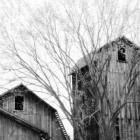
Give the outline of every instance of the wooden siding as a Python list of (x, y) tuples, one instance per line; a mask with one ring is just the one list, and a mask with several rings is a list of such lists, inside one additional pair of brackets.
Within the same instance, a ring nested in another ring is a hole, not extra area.
[[(103, 64), (108, 56), (112, 56), (111, 57), (109, 68), (107, 72), (107, 93), (112, 105), (114, 104), (118, 104), (118, 102), (122, 101), (124, 96), (127, 92), (127, 88), (123, 88), (126, 83), (129, 77), (129, 72), (134, 61), (133, 62), (134, 57), (138, 57), (135, 59), (140, 59), (139, 57), (140, 49), (134, 46), (131, 46), (123, 40), (121, 39), (120, 39), (112, 43), (108, 44), (103, 47), (96, 53), (94, 58), (98, 63), (99, 66)], [(118, 117), (119, 130), (120, 140), (139, 140), (140, 138), (140, 103), (128, 103), (121, 111)], [(136, 81), (131, 91), (131, 95), (128, 100), (130, 102), (140, 102), (140, 76), (138, 76)], [(74, 111), (75, 119), (80, 119), (80, 110), (81, 104), (79, 91), (75, 93), (75, 89), (74, 90)], [(126, 62), (119, 62), (118, 59), (118, 53), (117, 55), (119, 45), (125, 45), (126, 53)], [(136, 68), (137, 71), (140, 71), (140, 63)], [(78, 83), (73, 80), (73, 87), (76, 88), (75, 83)], [(72, 74), (73, 78), (74, 79), (76, 79), (75, 73)], [(104, 73), (103, 71), (103, 75), (104, 77)], [(107, 109), (105, 105), (104, 107)], [(82, 59), (81, 59), (81, 60), (85, 61)], [(109, 115), (108, 112), (107, 115)], [(113, 139), (116, 140), (116, 138)], [(83, 67), (83, 62), (82, 65)]]
[[(108, 81), (108, 85), (107, 88), (110, 100), (111, 102), (112, 100), (112, 104), (118, 104), (118, 102), (123, 102), (124, 96), (128, 91), (127, 87), (124, 87), (124, 86), (128, 81), (129, 75), (131, 68), (131, 67), (135, 61), (134, 59), (140, 59), (139, 56), (139, 49), (138, 49), (134, 47), (130, 47), (127, 43), (126, 45), (123, 41), (119, 41), (109, 51), (110, 54), (112, 54), (111, 60), (107, 77)], [(139, 131), (140, 133), (140, 114), (139, 109), (140, 103), (131, 103), (134, 102), (139, 102), (140, 100), (140, 96), (139, 94), (140, 90), (140, 85), (139, 80), (140, 82), (140, 76), (138, 76), (134, 85), (132, 88), (130, 96), (129, 96), (127, 105), (122, 109), (118, 117), (119, 125), (119, 130), (120, 140), (139, 140), (140, 138)], [(126, 63), (119, 62), (117, 61), (117, 57), (118, 45), (121, 45), (120, 44), (125, 45), (126, 51)], [(135, 69), (137, 71), (139, 71), (140, 69), (140, 65), (138, 62), (137, 66), (138, 65)]]
[[(53, 113), (51, 109), (52, 108), (50, 108), (41, 101), (39, 100), (29, 92), (29, 93), (24, 94), (24, 92), (18, 91), (17, 90), (14, 94), (10, 94), (12, 95), (5, 98), (3, 98), (3, 108), (12, 113), (13, 113), (18, 116), (30, 122), (35, 125), (44, 130), (49, 130), (47, 131), (51, 130), (49, 128), (51, 113)], [(17, 95), (23, 95), (24, 97), (24, 107), (23, 111), (21, 110), (15, 110), (15, 96)], [(48, 121), (46, 120), (47, 118), (48, 120)]]
[(0, 140), (40, 140), (40, 138), (39, 134), (31, 129), (26, 127), (11, 119), (6, 115), (5, 115), (0, 112)]
[[(2, 96), (1, 101), (2, 99), (3, 105), (3, 109), (4, 109), (12, 113), (13, 113), (23, 119), (29, 122), (39, 128), (47, 132), (48, 132), (49, 136), (50, 136), (51, 140), (58, 140), (57, 135), (62, 138), (60, 138), (58, 139), (65, 140), (67, 139), (63, 133), (60, 126), (59, 125), (57, 121), (55, 113), (57, 111), (48, 105), (48, 104), (41, 100), (30, 91), (28, 89), (24, 88), (23, 87), (24, 91), (23, 89), (22, 91), (20, 87), (17, 88), (12, 90), (6, 95)], [(15, 96), (18, 96), (16, 95), (20, 95), (24, 96), (24, 104), (23, 111), (21, 110), (15, 110)]]

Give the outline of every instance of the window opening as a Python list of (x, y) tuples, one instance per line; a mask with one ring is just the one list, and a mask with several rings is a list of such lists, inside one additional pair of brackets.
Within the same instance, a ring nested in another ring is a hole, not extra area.
[(124, 47), (120, 47), (118, 51), (118, 61), (121, 62), (126, 62), (126, 54), (125, 53), (126, 51)]
[(97, 62), (98, 61), (94, 60), (94, 66), (97, 67)]
[(15, 99), (15, 110), (23, 110), (24, 97), (22, 96), (16, 96)]
[[(86, 65), (85, 67), (81, 68), (77, 76), (77, 82), (78, 90), (82, 90), (83, 85), (85, 82), (85, 80), (89, 77), (86, 76), (89, 70), (88, 66)], [(86, 79), (86, 77), (87, 77), (87, 78)]]
[(82, 81), (79, 80), (78, 83), (78, 90), (82, 90)]

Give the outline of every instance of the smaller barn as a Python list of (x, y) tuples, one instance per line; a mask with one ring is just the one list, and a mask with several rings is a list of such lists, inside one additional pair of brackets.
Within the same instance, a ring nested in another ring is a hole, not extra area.
[[(1, 127), (0, 136), (1, 140), (12, 140), (11, 138), (13, 137), (13, 140), (22, 140), (26, 138), (27, 136), (26, 140), (30, 139), (39, 140), (37, 139), (50, 140), (69, 140), (69, 136), (68, 136), (61, 120), (57, 111), (34, 93), (30, 90), (25, 86), (25, 85), (21, 84), (16, 87), (0, 95), (0, 119)], [(16, 133), (10, 133), (14, 131)], [(7, 122), (8, 123), (3, 123), (3, 122)]]

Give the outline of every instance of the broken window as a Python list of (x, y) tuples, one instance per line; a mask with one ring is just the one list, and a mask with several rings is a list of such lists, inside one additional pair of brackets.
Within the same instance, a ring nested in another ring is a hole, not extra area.
[(89, 67), (87, 65), (83, 67), (82, 67), (79, 72), (77, 76), (78, 84), (78, 90), (82, 90), (83, 87), (86, 83), (88, 79), (89, 81), (89, 73), (88, 75), (89, 71)]
[(22, 96), (16, 96), (15, 99), (15, 110), (23, 110), (24, 97)]
[(122, 48), (121, 46), (118, 50), (118, 61), (121, 62), (126, 62), (126, 56), (125, 52), (126, 52), (124, 45)]

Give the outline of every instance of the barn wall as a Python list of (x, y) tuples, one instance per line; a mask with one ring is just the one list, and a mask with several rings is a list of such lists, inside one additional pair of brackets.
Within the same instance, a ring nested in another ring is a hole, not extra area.
[[(127, 88), (124, 88), (124, 85), (128, 82), (129, 74), (134, 58), (137, 58), (139, 51), (133, 47), (128, 46), (128, 45), (123, 42), (120, 41), (113, 44), (107, 44), (109, 45), (104, 47), (95, 55), (94, 59), (98, 61), (98, 66), (104, 65), (103, 64), (108, 56), (110, 55), (111, 57), (109, 68), (107, 72), (107, 92), (111, 102), (113, 105), (113, 107), (115, 103), (116, 105), (121, 101), (123, 101), (124, 94), (128, 93), (127, 92)], [(140, 103), (129, 103), (123, 108), (118, 117), (119, 119), (118, 126), (119, 124), (119, 140), (139, 140), (140, 138), (139, 131), (140, 133)], [(137, 101), (135, 102), (140, 101), (140, 85), (139, 80), (140, 82), (140, 76), (138, 76), (136, 81), (131, 91), (132, 95), (129, 97), (129, 101), (132, 102)], [(80, 119), (81, 115), (80, 113), (81, 104), (81, 100), (79, 92), (75, 93), (74, 94), (74, 111), (75, 119)], [(117, 55), (118, 50), (118, 46), (125, 44), (126, 52), (126, 62), (118, 62), (118, 53)], [(136, 70), (140, 70), (140, 63), (136, 68)], [(73, 80), (73, 86), (75, 89), (75, 83)], [(104, 69), (103, 75), (103, 77), (106, 72)], [(105, 105), (104, 107), (107, 109)], [(107, 115), (109, 115), (108, 112)], [(116, 140), (116, 138), (113, 139)], [(74, 78), (74, 73), (73, 76)]]
[[(15, 93), (11, 94), (5, 98), (3, 100), (3, 108), (12, 113), (13, 113), (21, 118), (26, 120), (40, 128), (48, 132), (51, 137), (52, 134), (51, 127), (52, 119), (51, 117), (53, 112), (51, 108), (45, 104), (40, 100), (34, 96), (33, 95), (33, 94), (28, 93), (24, 93), (19, 90), (18, 89)], [(21, 111), (15, 110), (15, 96), (17, 95), (23, 95), (24, 97), (24, 107), (23, 111)]]
[[(134, 59), (136, 59), (138, 55), (139, 51), (132, 47), (129, 47), (129, 46), (125, 44), (126, 46), (126, 63), (120, 62), (118, 62), (117, 57), (118, 57), (117, 53), (118, 49), (118, 45), (123, 44), (123, 42), (119, 42), (118, 44), (114, 44), (117, 46), (114, 46), (107, 51), (107, 53), (103, 51), (102, 53), (106, 56), (103, 57), (105, 57), (109, 54), (111, 54), (111, 59), (109, 69), (107, 73), (107, 78), (108, 82), (107, 84), (108, 96), (110, 99), (111, 103), (116, 105), (122, 102), (123, 104), (124, 94), (125, 96), (128, 92), (128, 90), (126, 86), (125, 88), (125, 84), (128, 84), (128, 80), (130, 77), (129, 75), (132, 68), (132, 66), (135, 61)], [(140, 125), (140, 111), (139, 109), (140, 103), (128, 103), (121, 111), (118, 117), (119, 118), (118, 122), (119, 128), (119, 139), (122, 140), (139, 140), (140, 138), (139, 134), (140, 130), (139, 123)], [(140, 76), (138, 76), (136, 81), (134, 85), (131, 90), (131, 96), (129, 96), (128, 101), (129, 102), (135, 102), (140, 101), (139, 99), (140, 99), (139, 91), (140, 87), (139, 80), (140, 82)], [(136, 69), (137, 72), (140, 68), (140, 64), (138, 62)], [(103, 61), (101, 57), (102, 63)], [(116, 138), (113, 139), (116, 140)], [(134, 73), (131, 75), (132, 76)]]
[(28, 128), (27, 128), (13, 120), (9, 118), (5, 115), (4, 116), (1, 112), (0, 114), (0, 140), (40, 140), (39, 135), (35, 132)]
[[(130, 77), (130, 71), (132, 68), (133, 63), (134, 63), (137, 61), (133, 59), (139, 59), (138, 57), (139, 51), (132, 47), (126, 46), (126, 63), (117, 62), (116, 60), (117, 54), (117, 47), (116, 45), (114, 52), (114, 56), (110, 65), (110, 68), (108, 74), (108, 93), (110, 98), (112, 102), (112, 104), (116, 104), (116, 106), (119, 102), (123, 102), (124, 96), (124, 95), (128, 93), (128, 90), (126, 86), (123, 85), (128, 84), (128, 80)], [(140, 89), (140, 85), (139, 80), (140, 82), (140, 76), (138, 76), (136, 81), (133, 86), (130, 93), (131, 93), (131, 96), (129, 96), (128, 101), (129, 103), (122, 109), (118, 117), (119, 119), (119, 127), (120, 139), (123, 140), (136, 140), (140, 139), (139, 135), (140, 129), (139, 124), (140, 126), (140, 111), (139, 109), (140, 103), (131, 103), (134, 102), (138, 102), (140, 98), (139, 89)], [(136, 67), (136, 71), (139, 71), (140, 67), (140, 65), (138, 62)], [(135, 74), (133, 72), (133, 74), (131, 76)]]
[[(50, 137), (52, 137), (52, 140), (57, 140), (58, 138), (58, 137), (63, 140), (64, 136), (61, 130), (59, 125), (56, 123), (58, 123), (55, 115), (55, 111), (49, 106), (35, 96), (31, 93), (27, 91), (28, 92), (21, 92), (21, 90), (17, 90), (12, 93), (11, 93), (5, 97), (3, 97), (3, 108), (7, 110), (12, 113), (13, 113), (21, 118), (26, 120), (30, 122), (32, 124), (40, 128), (45, 131), (47, 131)], [(18, 111), (14, 109), (15, 107), (15, 96), (18, 95), (23, 95), (24, 97), (24, 107), (23, 111)]]
[[(112, 104), (116, 104), (116, 105), (121, 102), (123, 102), (124, 96), (124, 95), (128, 93), (128, 89), (126, 88), (125, 84), (128, 84), (128, 80), (130, 77), (129, 75), (132, 68), (132, 63), (136, 62), (135, 61), (134, 58), (139, 52), (132, 47), (126, 46), (126, 63), (122, 63), (117, 61), (117, 50), (118, 50), (117, 46), (112, 50), (110, 50), (113, 56), (111, 61), (107, 77), (108, 79), (108, 92), (110, 99), (112, 102)], [(118, 122), (119, 128), (119, 134), (120, 140), (136, 140), (140, 139), (139, 135), (140, 129), (139, 124), (140, 126), (140, 112), (139, 107), (140, 103), (128, 103), (121, 111), (118, 117), (119, 119), (119, 124)], [(131, 90), (131, 96), (129, 96), (128, 101), (129, 102), (135, 102), (140, 101), (139, 89), (140, 87), (139, 80), (140, 82), (140, 77), (138, 76), (136, 81), (134, 85)], [(137, 72), (140, 68), (138, 62), (138, 67), (136, 67)]]

